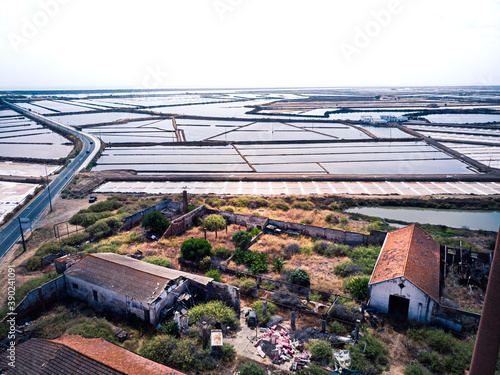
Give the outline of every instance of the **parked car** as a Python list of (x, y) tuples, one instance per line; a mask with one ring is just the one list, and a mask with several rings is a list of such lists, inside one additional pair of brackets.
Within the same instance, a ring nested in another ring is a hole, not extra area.
[(96, 202), (97, 198), (96, 196), (90, 196), (89, 199), (89, 203), (93, 203)]

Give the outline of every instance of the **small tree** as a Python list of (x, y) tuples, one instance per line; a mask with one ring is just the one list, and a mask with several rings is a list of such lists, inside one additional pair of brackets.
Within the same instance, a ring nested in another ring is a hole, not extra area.
[(160, 212), (155, 210), (145, 215), (142, 221), (142, 225), (147, 231), (159, 236), (163, 235), (163, 234), (169, 226), (170, 224), (169, 220), (163, 216)]
[(221, 215), (213, 214), (211, 215), (210, 215), (204, 220), (203, 224), (204, 228), (210, 231), (214, 231), (215, 233), (215, 238), (217, 238), (217, 231), (222, 230), (226, 227), (226, 221)]
[(361, 301), (367, 300), (368, 295), (368, 291), (369, 277), (365, 276), (358, 276), (356, 277), (352, 277), (344, 281), (344, 290), (350, 292), (353, 297)]
[(246, 362), (241, 365), (238, 370), (240, 375), (266, 375), (266, 371), (265, 371), (260, 367), (256, 364), (252, 362)]
[(273, 259), (272, 264), (273, 268), (275, 272), (280, 273), (283, 269), (283, 268), (286, 263), (283, 257), (277, 257)]
[(192, 238), (183, 242), (181, 246), (181, 256), (183, 259), (198, 262), (204, 258), (211, 255), (211, 244), (207, 241), (203, 239), (198, 239)]
[(296, 269), (291, 272), (289, 280), (290, 283), (306, 287), (308, 288), (310, 285), (310, 279), (309, 275), (306, 270), (300, 269)]
[(238, 248), (245, 250), (249, 245), (252, 238), (252, 237), (251, 233), (244, 231), (239, 231), (235, 233), (234, 233), (231, 239), (232, 243)]

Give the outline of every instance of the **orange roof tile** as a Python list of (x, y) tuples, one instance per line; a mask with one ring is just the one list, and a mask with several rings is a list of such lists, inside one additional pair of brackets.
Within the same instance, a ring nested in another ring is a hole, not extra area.
[(370, 280), (370, 284), (373, 284), (400, 277), (404, 277), (435, 300), (439, 302), (440, 254), (440, 244), (424, 231), (416, 225), (412, 225), (390, 233), (387, 236)]
[(62, 344), (96, 361), (106, 365), (123, 373), (129, 375), (184, 375), (183, 373), (140, 356), (107, 341), (102, 338), (86, 339), (78, 335), (64, 335), (59, 338), (51, 341), (57, 343)]

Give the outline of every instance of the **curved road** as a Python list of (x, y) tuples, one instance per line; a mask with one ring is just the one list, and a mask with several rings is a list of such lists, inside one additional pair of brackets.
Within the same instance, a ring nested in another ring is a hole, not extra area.
[[(76, 173), (88, 165), (100, 149), (100, 140), (94, 136), (77, 130), (71, 127), (52, 120), (36, 113), (28, 111), (14, 104), (6, 102), (5, 104), (14, 110), (22, 114), (37, 120), (45, 125), (48, 124), (66, 131), (75, 135), (81, 140), (83, 145), (81, 151), (73, 161), (49, 184), (50, 195), (53, 200), (71, 180)], [(49, 196), (47, 188), (41, 192), (21, 210), (17, 214), (8, 224), (4, 226), (0, 232), (0, 260), (10, 249), (10, 248), (20, 240), (21, 236), (19, 225), (18, 217), (28, 218), (32, 224), (45, 210), (49, 204)]]

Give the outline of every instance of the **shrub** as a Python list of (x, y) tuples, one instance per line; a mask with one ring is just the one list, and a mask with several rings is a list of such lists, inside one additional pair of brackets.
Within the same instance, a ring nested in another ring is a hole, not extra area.
[(180, 337), (180, 331), (176, 321), (172, 321), (170, 322), (168, 322), (163, 328), (163, 332), (166, 332), (164, 333), (173, 337), (178, 338)]
[(185, 259), (190, 261), (194, 261), (198, 262), (204, 258), (211, 255), (211, 246), (209, 242), (203, 239), (198, 239), (192, 238), (183, 242), (181, 246), (181, 257)]
[(154, 210), (143, 217), (142, 222), (142, 227), (146, 229), (147, 231), (156, 235), (161, 236), (166, 231), (170, 224), (169, 220), (163, 215), (158, 211)]
[(241, 278), (243, 279), (238, 279), (231, 282), (231, 285), (240, 288), (241, 293), (248, 295), (252, 294), (255, 290), (257, 285), (256, 281), (252, 278)]
[(366, 300), (368, 296), (368, 289), (369, 277), (363, 276), (356, 276), (345, 280), (343, 286), (345, 291), (348, 292), (355, 298), (362, 301)]
[(167, 267), (167, 268), (171, 267), (171, 263), (170, 259), (165, 258), (158, 256), (149, 256), (145, 258), (144, 257), (143, 261), (149, 263), (154, 264), (160, 266)]
[(404, 375), (431, 375), (430, 372), (421, 366), (416, 364), (410, 364), (404, 371)]
[(251, 232), (250, 232), (252, 236), (256, 236), (260, 234), (261, 232), (262, 231), (258, 228), (257, 227), (253, 228)]
[(206, 274), (206, 276), (214, 279), (215, 281), (220, 282), (222, 281), (222, 277), (220, 272), (219, 271), (215, 269), (210, 269)]
[(250, 243), (252, 238), (252, 234), (248, 232), (244, 231), (237, 231), (237, 232), (233, 234), (231, 240), (235, 247), (245, 250), (248, 247)]
[(366, 343), (366, 347), (365, 354), (366, 358), (372, 363), (377, 366), (385, 366), (389, 361), (388, 355), (388, 351), (384, 344), (378, 339), (371, 335), (366, 335), (363, 339)]
[(299, 370), (295, 373), (298, 375), (328, 375), (331, 373), (329, 372), (328, 372), (322, 368), (314, 365), (312, 365), (302, 370)]
[(135, 232), (131, 232), (125, 242), (130, 244), (133, 243), (138, 243), (143, 241), (143, 237), (142, 234)]
[(95, 236), (103, 232), (109, 231), (111, 229), (108, 224), (104, 221), (106, 219), (103, 219), (86, 228), (86, 231), (92, 235)]
[(113, 199), (107, 199), (109, 200), (99, 202), (92, 205), (88, 207), (88, 210), (92, 212), (98, 212), (113, 211), (118, 209), (123, 206), (123, 202), (122, 204), (119, 200)]
[(272, 265), (275, 272), (280, 273), (281, 273), (282, 270), (286, 263), (283, 257), (277, 257), (272, 260)]
[(42, 245), (35, 253), (35, 255), (38, 256), (42, 257), (51, 254), (57, 254), (61, 249), (62, 248), (59, 242), (52, 242)]
[(216, 247), (212, 248), (212, 256), (220, 259), (225, 260), (229, 258), (231, 256), (232, 252), (231, 250), (224, 246), (214, 246)]
[(234, 213), (235, 211), (233, 207), (231, 206), (224, 206), (226, 207), (222, 207), (222, 210), (227, 212)]
[(429, 369), (436, 373), (440, 374), (444, 373), (445, 369), (444, 367), (444, 363), (441, 357), (438, 353), (431, 351), (427, 351), (425, 350), (420, 352), (418, 358), (419, 362), (426, 366)]
[(301, 253), (301, 249), (299, 244), (295, 243), (294, 243), (287, 245), (285, 248), (285, 253), (290, 255), (299, 254)]
[(338, 220), (337, 216), (332, 213), (328, 213), (325, 217), (325, 221), (330, 224), (338, 224), (339, 222), (339, 218)]
[(203, 225), (205, 229), (215, 232), (215, 235), (217, 239), (217, 231), (224, 229), (226, 226), (226, 220), (220, 215), (215, 214), (211, 214), (203, 221)]
[(366, 275), (371, 275), (375, 266), (378, 256), (380, 252), (381, 248), (380, 246), (360, 246), (352, 249), (348, 255), (352, 260), (354, 264), (360, 268)]
[(142, 356), (151, 360), (180, 370), (192, 372), (205, 371), (213, 368), (214, 364), (206, 358), (205, 354), (197, 348), (195, 342), (189, 339), (180, 340), (168, 335), (161, 335), (153, 338), (142, 347), (139, 353)]
[(28, 260), (26, 264), (26, 269), (29, 271), (33, 271), (37, 270), (41, 268), (41, 257), (37, 256), (34, 256), (29, 259)]
[(346, 217), (341, 217), (340, 220), (340, 224), (343, 226), (347, 225), (349, 223), (349, 219)]
[(307, 211), (311, 210), (312, 207), (310, 203), (309, 202), (305, 202), (297, 201), (293, 203), (291, 207), (297, 209), (307, 210)]
[(332, 321), (329, 326), (331, 331), (337, 335), (343, 335), (347, 333), (347, 331), (345, 327), (340, 323), (336, 321)]
[(306, 287), (310, 287), (310, 279), (309, 275), (306, 270), (300, 269), (296, 269), (291, 272), (289, 280), (290, 283)]
[(204, 320), (208, 322), (220, 322), (225, 325), (236, 327), (238, 323), (238, 319), (234, 310), (221, 301), (215, 300), (206, 303), (198, 305), (189, 310), (188, 315), (189, 320), (196, 323), (200, 323)]
[(253, 255), (253, 260), (251, 263), (250, 270), (252, 274), (257, 275), (268, 272), (268, 254), (266, 253), (252, 253)]
[(221, 206), (225, 203), (225, 201), (217, 197), (209, 197), (205, 199), (205, 203), (210, 206), (213, 207), (217, 207), (217, 208)]
[(231, 201), (232, 204), (237, 207), (248, 207), (253, 197), (247, 196), (243, 196), (241, 197), (233, 198)]
[[(67, 237), (62, 239), (59, 241), (62, 246), (74, 246), (82, 244), (82, 243), (87, 241), (90, 237), (89, 233), (85, 232), (80, 232)], [(120, 221), (120, 225), (121, 227), (121, 223)]]
[(233, 361), (236, 357), (236, 351), (234, 348), (234, 346), (228, 343), (223, 343), (221, 359), (224, 362), (228, 363)]
[(253, 303), (252, 308), (255, 310), (258, 324), (263, 325), (267, 323), (269, 321), (276, 311), (276, 305), (273, 303), (268, 301), (267, 304), (267, 313), (268, 314), (264, 315), (263, 310), (263, 302), (265, 301), (260, 300)]
[(112, 230), (116, 231), (120, 229), (122, 225), (122, 221), (117, 218), (118, 217), (111, 217), (107, 219), (106, 218), (106, 223)]
[(276, 208), (280, 210), (285, 212), (289, 210), (290, 208), (290, 206), (285, 202), (281, 200), (276, 200), (274, 204), (275, 204)]
[(252, 362), (246, 362), (248, 363), (243, 363), (238, 369), (240, 375), (266, 375), (266, 371), (264, 370), (256, 364)]
[(300, 223), (305, 224), (307, 224), (308, 225), (313, 223), (313, 219), (307, 218), (305, 218), (301, 220)]
[(79, 324), (73, 326), (68, 332), (70, 334), (80, 335), (86, 338), (92, 338), (101, 337), (108, 341), (113, 343), (118, 344), (117, 336), (113, 333), (111, 324), (105, 321), (101, 320), (97, 322), (85, 321)]
[(332, 355), (332, 349), (330, 345), (327, 341), (319, 340), (321, 341), (311, 342), (309, 345), (309, 350), (314, 361), (323, 362), (323, 361), (330, 362)]
[(334, 267), (334, 273), (339, 276), (341, 277), (345, 277), (358, 273), (360, 270), (360, 268), (355, 266), (352, 262), (348, 261), (346, 261)]

